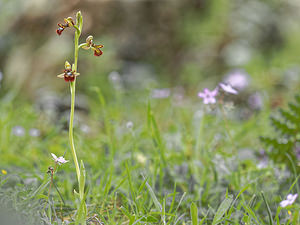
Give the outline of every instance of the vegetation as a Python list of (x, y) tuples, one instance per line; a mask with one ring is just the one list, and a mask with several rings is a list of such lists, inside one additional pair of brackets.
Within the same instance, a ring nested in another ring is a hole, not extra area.
[[(91, 12), (97, 6), (87, 4), (82, 12), (87, 24), (87, 30), (81, 28), (80, 13), (75, 21), (67, 18), (64, 24), (59, 24), (57, 31), (49, 29), (49, 23), (54, 24), (63, 17), (53, 14), (47, 20), (47, 14), (42, 11), (37, 24), (27, 16), (14, 20), (6, 9), (7, 23), (19, 22), (12, 29), (30, 36), (30, 41), (22, 34), (7, 42), (6, 35), (0, 38), (0, 43), (6, 43), (7, 58), (0, 55), (0, 126), (0, 221), (9, 225), (28, 224), (129, 224), (199, 225), (264, 224), (300, 224), (299, 183), (299, 134), (300, 97), (296, 95), (299, 87), (299, 46), (300, 34), (288, 18), (296, 18), (299, 12), (293, 13), (293, 1), (281, 3), (274, 1), (266, 3), (258, 1), (223, 1), (213, 0), (206, 4), (186, 3), (166, 4), (168, 10), (148, 1), (135, 4), (136, 9), (128, 3), (104, 7), (107, 16), (91, 23), (91, 19), (103, 14)], [(55, 78), (56, 73), (67, 58), (69, 62), (60, 76), (68, 82)], [(75, 33), (75, 53), (74, 66), (70, 60), (73, 56), (71, 31), (71, 27)], [(8, 29), (0, 7), (0, 31)], [(82, 51), (77, 66), (78, 48), (93, 50), (95, 57)], [(94, 44), (93, 39), (88, 33), (101, 37), (101, 41), (105, 46)], [(123, 16), (122, 5), (133, 15)], [(79, 38), (81, 34), (88, 39), (80, 45)], [(37, 35), (30, 27), (39, 27)], [(12, 38), (15, 33), (10, 31), (7, 36)], [(5, 3), (4, 9), (14, 3)], [(137, 28), (133, 33), (124, 31)], [(176, 9), (184, 9), (184, 13), (179, 13)], [(124, 20), (119, 22), (119, 12)], [(75, 102), (75, 81), (77, 90)], [(83, 163), (77, 163), (77, 156)]]

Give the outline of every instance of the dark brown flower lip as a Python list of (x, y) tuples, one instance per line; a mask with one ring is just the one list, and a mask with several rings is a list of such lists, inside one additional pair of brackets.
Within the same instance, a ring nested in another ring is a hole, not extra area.
[(62, 74), (60, 74), (56, 77), (62, 78), (67, 82), (73, 82), (77, 76), (81, 75), (78, 73), (73, 69), (72, 68), (69, 62), (66, 61), (65, 64), (65, 69), (64, 69)]
[(98, 48), (94, 50), (94, 55), (97, 56), (101, 56), (103, 53), (103, 51), (99, 48)]
[(56, 31), (57, 34), (60, 35), (61, 35), (65, 28), (66, 28), (70, 25), (66, 24), (63, 24), (59, 23), (57, 25), (59, 26)]

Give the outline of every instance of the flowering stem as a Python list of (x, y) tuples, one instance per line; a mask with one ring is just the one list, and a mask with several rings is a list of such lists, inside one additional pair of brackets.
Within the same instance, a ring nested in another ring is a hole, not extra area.
[(237, 153), (237, 148), (234, 142), (231, 134), (229, 129), (228, 122), (226, 116), (226, 115), (223, 104), (221, 104), (221, 111), (222, 113), (225, 126), (225, 129), (227, 133), (231, 143), (234, 149), (235, 153)]
[(203, 129), (205, 122), (206, 115), (206, 111), (204, 107), (203, 114), (201, 116), (200, 121), (198, 133), (198, 136), (196, 142), (196, 154), (195, 152), (197, 160), (199, 159), (198, 156), (199, 154), (198, 153), (202, 151), (204, 137), (203, 139)]
[[(75, 101), (75, 94), (76, 76), (74, 82), (70, 82), (71, 100), (71, 109), (70, 113), (69, 130), (69, 138), (72, 155), (76, 170), (78, 182), (80, 182), (80, 170), (78, 161), (75, 148), (73, 134), (73, 123), (74, 119)], [(80, 34), (80, 30), (76, 30), (75, 34), (74, 43), (75, 48), (74, 57), (74, 63), (75, 71), (77, 71), (78, 51), (78, 46)]]

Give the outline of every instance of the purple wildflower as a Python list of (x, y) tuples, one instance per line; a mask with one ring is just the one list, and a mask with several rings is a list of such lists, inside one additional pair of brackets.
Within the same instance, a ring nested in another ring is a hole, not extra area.
[(64, 164), (68, 162), (68, 160), (64, 160), (66, 159), (62, 156), (58, 157), (53, 153), (51, 153), (52, 156), (54, 161), (56, 162), (54, 163), (60, 164), (58, 165)]
[(215, 97), (217, 96), (218, 92), (218, 88), (216, 88), (212, 91), (208, 90), (210, 89), (205, 88), (203, 91), (198, 93), (198, 97), (202, 98), (203, 99), (203, 103), (206, 104), (214, 104), (216, 103), (216, 99)]
[(246, 88), (248, 86), (249, 82), (249, 76), (245, 71), (241, 70), (235, 70), (233, 71), (232, 71), (225, 77), (224, 82), (229, 84), (234, 88), (239, 89), (237, 90), (242, 90)]
[(263, 101), (262, 96), (258, 93), (257, 92), (249, 96), (248, 101), (248, 103), (251, 109), (258, 110), (262, 108), (263, 106)]
[(222, 83), (219, 83), (219, 86), (226, 92), (231, 94), (235, 94), (235, 95), (239, 93), (234, 89), (233, 89), (231, 85)]
[(294, 194), (288, 194), (287, 197), (287, 199), (280, 202), (280, 206), (283, 207), (285, 207), (289, 205), (292, 205), (295, 201), (298, 196), (298, 194), (292, 195)]

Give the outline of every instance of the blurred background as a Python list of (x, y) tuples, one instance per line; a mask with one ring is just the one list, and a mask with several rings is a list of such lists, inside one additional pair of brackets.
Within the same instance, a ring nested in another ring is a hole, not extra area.
[[(2, 146), (9, 146), (14, 136), (8, 141), (6, 135), (11, 133), (17, 136), (24, 136), (27, 130), (31, 136), (41, 136), (52, 139), (47, 126), (56, 122), (62, 129), (66, 128), (70, 101), (68, 84), (55, 76), (63, 70), (65, 60), (73, 62), (73, 30), (67, 28), (60, 37), (56, 33), (57, 23), (63, 23), (63, 19), (69, 16), (75, 17), (76, 11), (81, 10), (84, 18), (83, 32), (81, 42), (89, 35), (94, 35), (95, 43), (104, 45), (102, 57), (96, 57), (89, 51), (80, 50), (79, 67), (80, 76), (77, 83), (77, 115), (78, 125), (82, 132), (92, 136), (94, 121), (100, 121), (101, 112), (94, 110), (99, 104), (95, 90), (101, 90), (108, 103), (118, 105), (128, 117), (120, 119), (125, 123), (127, 121), (144, 120), (145, 104), (149, 96), (154, 99), (170, 98), (174, 106), (181, 106), (185, 103), (196, 104), (195, 109), (202, 103), (201, 99), (197, 99), (197, 93), (206, 87), (212, 89), (221, 81), (229, 83), (241, 92), (233, 101), (239, 108), (237, 118), (244, 120), (264, 107), (272, 109), (286, 104), (299, 90), (300, 78), (299, 54), (300, 50), (300, 2), (296, 0), (271, 0), (267, 1), (251, 0), (103, 0), (68, 0), (64, 1), (52, 0), (0, 0), (0, 99), (2, 106), (2, 121), (6, 128), (2, 133)], [(111, 117), (117, 116), (121, 113), (111, 110)], [(142, 114), (138, 115), (131, 111), (138, 112), (140, 106)], [(14, 147), (19, 149), (22, 143)], [(154, 106), (161, 104), (155, 101)], [(13, 115), (7, 114), (9, 110)]]
[(100, 86), (112, 80), (120, 79), (129, 86), (134, 88), (155, 87), (201, 87), (221, 81), (225, 75), (236, 69), (248, 74), (248, 83), (258, 89), (275, 88), (283, 94), (295, 87), (299, 79), (299, 59), (298, 54), (300, 38), (298, 12), (300, 5), (298, 0), (272, 0), (268, 1), (216, 0), (166, 0), (162, 1), (148, 0), (82, 0), (53, 1), (39, 0), (14, 1), (0, 0), (0, 59), (1, 81), (1, 97), (14, 89), (18, 90), (16, 95), (35, 101), (47, 90), (59, 94), (67, 85), (55, 77), (63, 70), (64, 60), (72, 60), (73, 44), (73, 31), (67, 29), (61, 37), (56, 34), (57, 23), (62, 23), (65, 17), (75, 16), (76, 11), (81, 10), (84, 18), (82, 43), (89, 34), (95, 36), (95, 42), (104, 45), (104, 55), (98, 58), (91, 56), (90, 52), (81, 51), (79, 70), (83, 75), (80, 80), (82, 90), (91, 85)]

